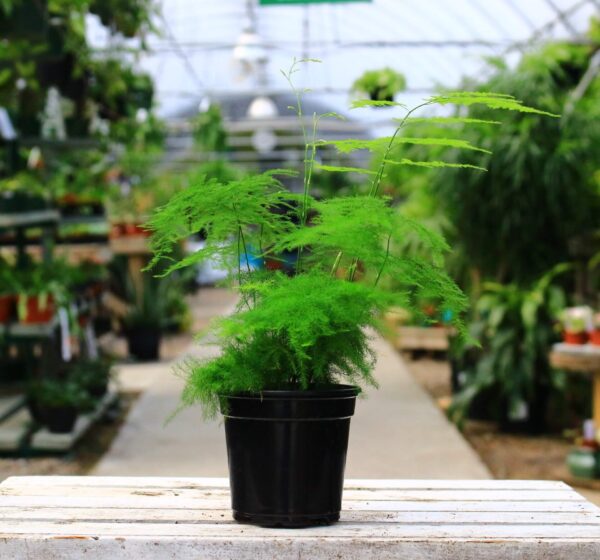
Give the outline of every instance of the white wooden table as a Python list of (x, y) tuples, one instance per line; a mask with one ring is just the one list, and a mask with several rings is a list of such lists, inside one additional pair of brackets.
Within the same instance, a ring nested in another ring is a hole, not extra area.
[(389, 560), (451, 559), (466, 560), (507, 559), (598, 560), (600, 556), (600, 510), (561, 482), (515, 481), (431, 481), (377, 480), (347, 481), (341, 522), (332, 526), (298, 530), (262, 528), (234, 523), (231, 518), (228, 485), (225, 479), (78, 477), (13, 477), (0, 484), (0, 559), (37, 560), (77, 559), (110, 560), (120, 559), (143, 560), (167, 559), (222, 560), (300, 559)]

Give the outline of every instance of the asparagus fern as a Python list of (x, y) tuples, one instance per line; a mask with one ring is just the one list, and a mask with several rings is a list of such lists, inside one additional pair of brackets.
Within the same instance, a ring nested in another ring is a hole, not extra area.
[[(450, 147), (488, 155), (488, 151), (452, 135), (436, 137), (403, 137), (400, 132), (416, 111), (428, 106), (450, 104), (467, 106), (477, 103), (495, 109), (546, 114), (503, 94), (458, 92), (432, 97), (406, 113), (392, 136), (371, 140), (342, 140), (328, 143), (318, 139), (319, 121), (337, 114), (313, 115), (308, 127), (302, 106), (302, 92), (293, 85), (298, 61), (284, 75), (297, 97), (293, 108), (300, 120), (305, 146), (302, 195), (291, 195), (277, 177), (286, 172), (273, 171), (226, 183), (202, 176), (157, 210), (147, 226), (153, 231), (155, 261), (169, 257), (175, 244), (201, 229), (206, 233), (207, 243), (202, 250), (172, 264), (171, 270), (211, 259), (227, 267), (242, 296), (236, 313), (215, 323), (213, 330), (223, 349), (220, 357), (201, 362), (189, 361), (181, 366), (187, 380), (182, 404), (202, 403), (208, 415), (216, 412), (220, 395), (235, 392), (256, 392), (276, 388), (309, 389), (345, 380), (358, 385), (375, 383), (371, 375), (374, 362), (366, 327), (376, 326), (380, 313), (392, 302), (416, 310), (418, 297), (437, 297), (453, 315), (455, 326), (462, 332), (461, 314), (466, 306), (466, 298), (443, 269), (444, 254), (450, 249), (442, 237), (401, 214), (378, 191), (388, 165), (412, 165), (434, 167), (480, 166), (432, 160), (389, 159), (392, 147), (412, 144), (427, 147)], [(371, 177), (367, 195), (316, 201), (311, 195), (311, 178), (316, 167), (325, 172), (362, 173)], [(384, 152), (378, 168), (373, 172), (356, 168), (315, 164), (320, 149), (331, 144), (342, 152), (364, 149)], [(284, 253), (297, 255), (294, 277), (263, 270), (242, 269), (250, 252), (264, 259), (276, 259)], [(409, 237), (417, 238), (428, 250), (426, 259), (408, 255), (397, 249)], [(429, 120), (443, 128), (459, 120), (433, 117)], [(380, 106), (382, 101), (355, 101), (354, 108)], [(383, 291), (383, 277), (393, 278), (394, 292)], [(356, 272), (360, 265), (368, 273), (358, 282)], [(471, 119), (459, 119), (468, 124)]]

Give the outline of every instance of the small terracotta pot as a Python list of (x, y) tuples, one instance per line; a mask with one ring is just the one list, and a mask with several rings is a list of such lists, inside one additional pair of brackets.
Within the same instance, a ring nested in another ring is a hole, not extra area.
[(573, 332), (565, 331), (563, 334), (563, 338), (564, 342), (568, 344), (581, 345), (586, 344), (588, 340), (588, 336), (586, 332), (579, 332), (575, 333)]
[(15, 303), (15, 295), (4, 295), (0, 297), (0, 324), (8, 323), (12, 317)]
[(28, 296), (26, 304), (26, 312), (25, 316), (21, 321), (22, 323), (29, 324), (37, 324), (50, 322), (54, 316), (55, 312), (55, 307), (53, 297), (48, 296), (45, 307), (41, 307), (38, 296)]
[(595, 329), (589, 333), (589, 340), (592, 345), (600, 346), (600, 329)]
[(125, 235), (130, 236), (141, 236), (148, 237), (151, 233), (145, 229), (140, 224), (128, 223), (130, 224), (125, 224), (124, 228), (125, 232)]

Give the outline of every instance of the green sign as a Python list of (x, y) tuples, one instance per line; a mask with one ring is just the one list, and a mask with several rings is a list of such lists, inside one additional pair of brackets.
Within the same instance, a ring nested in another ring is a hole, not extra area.
[(259, 3), (261, 5), (280, 5), (305, 4), (328, 3), (347, 3), (354, 2), (352, 3), (361, 2), (370, 2), (373, 0), (260, 0)]

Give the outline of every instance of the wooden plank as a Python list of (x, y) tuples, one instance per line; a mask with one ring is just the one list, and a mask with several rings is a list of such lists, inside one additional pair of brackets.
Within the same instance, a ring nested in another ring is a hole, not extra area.
[(340, 523), (330, 526), (298, 530), (268, 529), (235, 523), (231, 517), (227, 479), (131, 477), (12, 477), (0, 485), (0, 558), (37, 558), (60, 559), (88, 557), (97, 560), (143, 558), (147, 560), (173, 558), (197, 558), (201, 560), (270, 560), (274, 557), (319, 560), (340, 558), (357, 560), (486, 559), (558, 559), (597, 560), (600, 556), (600, 509), (589, 503), (563, 483), (536, 481), (384, 481), (348, 480)]
[(194, 558), (200, 560), (271, 560), (275, 558), (306, 560), (360, 559), (379, 560), (515, 560), (519, 559), (538, 560), (597, 560), (598, 544), (594, 541), (561, 541), (515, 540), (483, 541), (475, 539), (467, 539), (450, 542), (443, 540), (395, 540), (375, 538), (363, 541), (333, 538), (325, 540), (306, 539), (298, 533), (292, 538), (279, 538), (268, 541), (261, 538), (244, 539), (243, 545), (236, 539), (224, 540), (217, 537), (210, 537), (200, 540), (193, 537), (183, 538), (164, 538), (156, 535), (152, 539), (99, 537), (53, 537), (10, 539), (0, 543), (1, 549), (6, 558), (43, 558), (55, 560), (89, 558), (96, 560), (157, 560)]
[[(506, 512), (440, 511), (396, 511), (353, 509), (344, 511), (341, 516), (342, 522), (359, 523), (370, 523), (469, 524), (484, 523), (502, 525), (531, 525), (600, 524), (600, 511), (553, 512), (544, 510), (537, 512)], [(105, 508), (81, 507), (77, 508), (53, 507), (12, 507), (0, 506), (0, 516), (3, 521), (31, 520), (61, 522), (85, 522), (110, 521), (115, 523), (138, 522), (160, 522), (193, 523), (205, 522), (220, 523), (234, 523), (230, 507), (202, 509), (176, 508), (167, 509), (151, 508)]]
[[(0, 495), (0, 505), (8, 507), (56, 507), (75, 508), (86, 507), (124, 509), (134, 508), (145, 509), (159, 508), (164, 509), (228, 509), (232, 505), (229, 497), (199, 499), (195, 498), (187, 499), (178, 497), (175, 501), (172, 496), (133, 495), (120, 497), (106, 496), (73, 497), (65, 495), (59, 499), (55, 496), (24, 496)], [(525, 512), (548, 511), (559, 511), (572, 512), (585, 511), (594, 512), (597, 508), (591, 504), (577, 501), (525, 501), (519, 502), (501, 501), (408, 501), (350, 501), (344, 500), (343, 505), (344, 510), (369, 511), (477, 511), (502, 512), (519, 511)]]
[[(493, 490), (462, 489), (458, 490), (416, 489), (408, 490), (346, 489), (343, 495), (345, 501), (458, 501), (507, 502), (580, 501), (581, 497), (569, 489), (555, 488), (556, 489), (511, 490), (507, 489)], [(82, 486), (64, 486), (58, 487), (50, 485), (34, 487), (22, 486), (16, 488), (6, 488), (0, 485), (0, 495), (23, 496), (46, 496), (55, 497), (59, 500), (66, 495), (70, 498), (79, 497), (83, 498), (103, 496), (118, 497), (144, 496), (155, 497), (172, 497), (179, 500), (188, 499), (200, 500), (229, 497), (229, 490), (224, 488), (205, 488), (201, 487), (172, 489), (146, 489), (121, 487), (97, 488)]]
[[(24, 486), (54, 486), (117, 487), (136, 488), (143, 487), (176, 489), (177, 488), (197, 488), (195, 487), (229, 489), (229, 479), (222, 477), (218, 478), (196, 477), (114, 476), (17, 476), (7, 478), (0, 484), (0, 488)], [(396, 479), (346, 479), (344, 485), (345, 489), (423, 489), (457, 490), (461, 489), (488, 490), (500, 490), (504, 489), (519, 490), (550, 489), (566, 489), (572, 491), (571, 487), (560, 481), (512, 480), (426, 480), (412, 479), (408, 480)]]
[(194, 558), (200, 560), (286, 560), (290, 558), (302, 560), (362, 559), (393, 560), (493, 560), (526, 560), (597, 560), (598, 546), (595, 541), (554, 541), (550, 542), (531, 540), (484, 542), (473, 539), (458, 540), (453, 542), (442, 540), (399, 540), (373, 538), (363, 542), (338, 538), (319, 541), (298, 536), (291, 538), (281, 538), (271, 541), (258, 538), (244, 539), (243, 544), (234, 539), (225, 539), (213, 536), (199, 541), (193, 537), (172, 539), (158, 536), (151, 539), (77, 538), (54, 538), (34, 539), (24, 538), (22, 543), (17, 539), (6, 540), (2, 549), (7, 558), (19, 558), (78, 559), (85, 557), (97, 560), (157, 560)]
[(592, 390), (593, 394), (592, 399), (592, 413), (595, 426), (598, 427), (600, 426), (600, 371), (597, 371), (593, 377), (592, 386), (593, 384)]
[[(303, 536), (322, 539), (330, 537), (353, 539), (385, 538), (392, 539), (454, 539), (458, 538), (473, 539), (499, 538), (506, 539), (597, 539), (600, 547), (600, 524), (596, 522), (561, 525), (559, 530), (555, 525), (534, 524), (438, 523), (434, 524), (404, 523), (362, 523), (340, 522), (332, 526), (316, 527), (303, 530)], [(32, 536), (38, 535), (137, 537), (150, 538), (159, 535), (163, 537), (190, 537), (201, 538), (218, 536), (224, 539), (256, 537), (267, 539), (298, 537), (298, 530), (260, 527), (236, 523), (188, 523), (184, 521), (179, 523), (133, 522), (126, 523), (94, 522), (33, 521), (29, 519), (13, 521), (3, 519), (0, 529), (0, 539), (19, 534)]]

